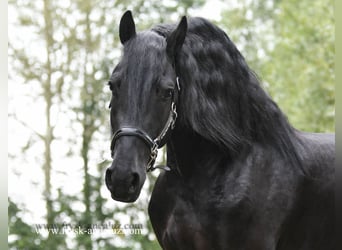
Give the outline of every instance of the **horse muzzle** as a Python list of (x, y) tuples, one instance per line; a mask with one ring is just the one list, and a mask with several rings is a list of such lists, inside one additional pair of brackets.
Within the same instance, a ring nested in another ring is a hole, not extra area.
[(107, 188), (111, 192), (111, 196), (114, 200), (124, 202), (132, 202), (136, 201), (139, 196), (142, 187), (141, 183), (141, 179), (138, 173), (134, 172), (125, 173), (125, 174), (120, 173), (114, 168), (111, 167), (106, 170), (105, 181)]
[(148, 156), (148, 152), (145, 145), (139, 138), (131, 137), (122, 137), (117, 141), (113, 155), (113, 161), (111, 166), (106, 170), (105, 177), (105, 182), (108, 189), (111, 193), (111, 197), (115, 200), (125, 202), (132, 202), (136, 201), (140, 194), (141, 190), (146, 178), (145, 168), (144, 166)]

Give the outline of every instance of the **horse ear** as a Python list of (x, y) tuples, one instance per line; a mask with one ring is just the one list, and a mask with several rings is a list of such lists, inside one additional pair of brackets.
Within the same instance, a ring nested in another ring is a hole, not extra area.
[(125, 12), (121, 19), (119, 29), (119, 34), (122, 45), (136, 35), (136, 33), (135, 24), (133, 19), (132, 12), (128, 10), (128, 11)]
[(180, 22), (175, 30), (168, 36), (166, 40), (167, 42), (167, 46), (166, 50), (167, 54), (174, 63), (175, 59), (178, 53), (179, 53), (184, 42), (187, 30), (187, 17), (183, 16)]

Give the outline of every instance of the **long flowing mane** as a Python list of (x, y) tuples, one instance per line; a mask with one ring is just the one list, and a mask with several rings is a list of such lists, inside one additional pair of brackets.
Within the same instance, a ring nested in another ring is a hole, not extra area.
[[(289, 123), (286, 117), (276, 104), (262, 88), (256, 75), (248, 66), (244, 58), (230, 39), (223, 31), (203, 18), (190, 18), (188, 22), (188, 29), (185, 41), (176, 62), (176, 71), (180, 78), (182, 89), (179, 107), (180, 122), (216, 145), (225, 152), (232, 155), (236, 154), (253, 143), (258, 143), (270, 145), (278, 150), (283, 157), (288, 160), (290, 164), (302, 166), (297, 150), (299, 141), (296, 135), (296, 131)], [(166, 38), (176, 26), (170, 25), (158, 25), (151, 30)]]

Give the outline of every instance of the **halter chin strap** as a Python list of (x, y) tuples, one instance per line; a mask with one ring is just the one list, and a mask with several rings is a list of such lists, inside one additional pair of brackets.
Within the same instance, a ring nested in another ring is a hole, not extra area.
[[(158, 149), (162, 147), (165, 143), (165, 137), (169, 131), (173, 130), (174, 128), (177, 117), (176, 104), (176, 97), (175, 93), (174, 93), (168, 118), (165, 125), (159, 135), (154, 139), (153, 139), (144, 131), (140, 129), (132, 127), (122, 127), (115, 132), (112, 138), (111, 149), (113, 152), (116, 141), (123, 136), (135, 136), (143, 140), (146, 145), (150, 148), (150, 155), (149, 160), (146, 167), (146, 172), (150, 172), (158, 168), (167, 171), (171, 169), (167, 166), (158, 166), (154, 167), (155, 162), (158, 154)], [(179, 78), (177, 76), (176, 81), (176, 88), (179, 93), (180, 90)]]

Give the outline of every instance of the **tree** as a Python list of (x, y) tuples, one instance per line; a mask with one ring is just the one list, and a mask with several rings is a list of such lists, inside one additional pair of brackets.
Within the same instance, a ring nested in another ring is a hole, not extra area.
[[(54, 134), (55, 125), (51, 122), (52, 110), (53, 106), (58, 104), (56, 100), (60, 95), (53, 79), (54, 75), (58, 70), (55, 66), (54, 56), (57, 50), (54, 44), (53, 32), (54, 30), (52, 5), (48, 0), (44, 0), (41, 6), (31, 3), (25, 3), (20, 11), (24, 12), (28, 10), (35, 11), (41, 18), (41, 23), (37, 22), (33, 19), (26, 15), (21, 15), (19, 21), (21, 25), (29, 27), (30, 31), (34, 32), (36, 36), (40, 38), (43, 43), (42, 53), (46, 56), (34, 56), (24, 48), (18, 49), (9, 44), (9, 55), (14, 62), (16, 73), (20, 75), (26, 84), (36, 85), (36, 89), (39, 89), (36, 98), (42, 98), (45, 105), (45, 132), (38, 131), (33, 131), (37, 140), (43, 142), (44, 148), (43, 158), (44, 158), (42, 167), (44, 174), (44, 185), (43, 196), (45, 200), (46, 208), (46, 223), (51, 226), (56, 222), (56, 214), (53, 207), (53, 199), (51, 182), (52, 160), (52, 151), (51, 147), (52, 143), (55, 139)], [(47, 238), (43, 245), (47, 248), (53, 249), (56, 243), (64, 246), (64, 238), (60, 236), (54, 236), (49, 233)], [(28, 126), (25, 122), (19, 120), (23, 125)], [(11, 114), (16, 120), (15, 114)]]
[(252, 69), (256, 71), (265, 87), (273, 98), (288, 116), (289, 120), (296, 128), (307, 131), (318, 132), (334, 131), (334, 28), (333, 3), (320, 0), (312, 2), (306, 1), (249, 1), (245, 0), (235, 8), (223, 12), (222, 23), (226, 26), (226, 30), (246, 58)]
[(307, 1), (281, 1), (278, 6), (279, 10), (275, 24), (276, 45), (273, 50), (263, 68), (263, 74), (264, 78), (270, 85), (270, 93), (274, 95), (289, 117), (290, 121), (300, 129), (308, 131), (321, 132), (334, 131), (334, 81), (335, 77), (334, 70), (334, 28), (333, 1)]
[(37, 249), (43, 240), (40, 236), (34, 233), (31, 226), (27, 224), (20, 218), (20, 213), (23, 211), (10, 199), (8, 199), (8, 215), (9, 231), (9, 235), (10, 235), (8, 244), (10, 249), (14, 248), (19, 249)]

